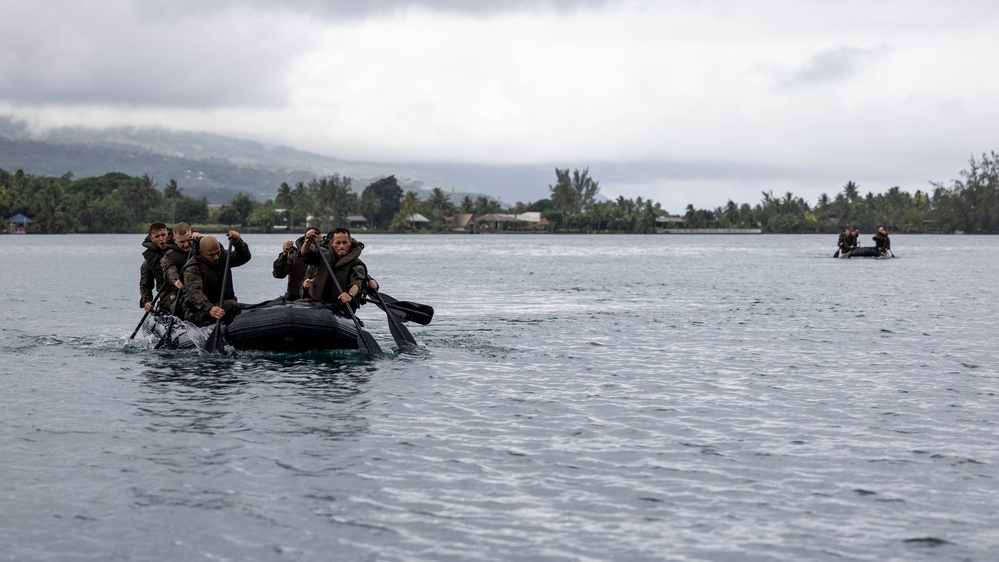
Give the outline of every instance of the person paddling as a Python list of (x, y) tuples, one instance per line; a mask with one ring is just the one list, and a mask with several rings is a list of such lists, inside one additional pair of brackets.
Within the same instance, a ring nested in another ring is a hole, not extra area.
[(849, 228), (845, 228), (840, 234), (838, 238), (837, 245), (840, 252), (845, 253), (849, 251), (848, 241), (850, 234)]
[[(234, 292), (231, 275), (225, 275), (225, 268), (227, 253), (214, 236), (206, 236), (199, 240), (198, 252), (187, 261), (183, 268), (183, 283), (186, 290), (184, 319), (199, 326), (209, 325), (226, 316), (233, 316), (241, 307)], [(250, 261), (251, 255), (248, 246), (234, 229), (227, 234), (232, 246), (232, 255), (229, 261), (229, 267), (238, 267)], [(217, 306), (221, 295), (222, 307)], [(221, 286), (225, 278), (225, 287)]]
[(891, 244), (889, 236), (884, 226), (881, 226), (873, 237), (875, 243), (875, 247), (878, 252), (883, 255), (889, 253)]
[(143, 262), (140, 268), (140, 306), (147, 313), (152, 311), (154, 298), (153, 290), (162, 291), (164, 283), (163, 272), (160, 261), (167, 249), (168, 238), (170, 233), (165, 223), (159, 222), (150, 223), (148, 234), (141, 245), (146, 249), (142, 252)]
[[(305, 241), (300, 249), (301, 259), (307, 264), (317, 266), (316, 276), (310, 283), (309, 291), (312, 300), (329, 304), (338, 302), (350, 306), (355, 311), (361, 302), (357, 300), (366, 285), (377, 290), (377, 283), (369, 278), (366, 266), (359, 258), (364, 247), (363, 243), (353, 239), (347, 228), (337, 228), (331, 232), (331, 237), (321, 242), (318, 248), (313, 241), (317, 232), (311, 229), (306, 232)], [(323, 251), (343, 292), (339, 292), (325, 267), (319, 267), (324, 263), (319, 253)]]
[(197, 232), (193, 232), (190, 225), (185, 222), (180, 222), (174, 225), (172, 239), (168, 241), (167, 248), (160, 262), (163, 273), (165, 295), (161, 300), (161, 309), (173, 311), (180, 292), (184, 287), (180, 272), (190, 257), (192, 243), (201, 236)]
[(305, 290), (314, 278), (317, 267), (306, 264), (301, 257), (300, 250), (306, 240), (305, 236), (300, 236), (296, 242), (288, 240), (283, 243), (282, 250), (273, 263), (272, 272), (273, 277), (278, 279), (287, 278), (287, 290), (280, 298), (284, 300), (297, 300), (305, 297)]

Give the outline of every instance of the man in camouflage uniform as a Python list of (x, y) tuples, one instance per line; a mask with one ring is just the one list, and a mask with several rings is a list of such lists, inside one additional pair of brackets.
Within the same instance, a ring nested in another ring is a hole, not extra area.
[(187, 222), (179, 222), (173, 226), (172, 238), (168, 241), (166, 250), (160, 261), (164, 282), (164, 295), (160, 301), (161, 309), (173, 312), (179, 316), (183, 316), (182, 311), (177, 310), (178, 301), (184, 287), (180, 272), (192, 254), (191, 249), (193, 243), (201, 235), (193, 231)]
[[(306, 232), (305, 240), (300, 249), (301, 259), (306, 263), (317, 268), (316, 276), (310, 283), (309, 294), (313, 300), (328, 304), (349, 306), (355, 311), (361, 303), (358, 297), (366, 286), (377, 289), (378, 285), (374, 280), (369, 278), (365, 264), (359, 258), (365, 245), (351, 237), (349, 230), (345, 228), (337, 228), (317, 247), (314, 242), (317, 232), (311, 229)], [(342, 291), (337, 289), (325, 262), (329, 262), (333, 274)], [(327, 260), (322, 260), (321, 251)]]
[(272, 272), (273, 277), (279, 279), (288, 278), (286, 293), (279, 298), (286, 300), (296, 300), (307, 298), (306, 281), (314, 278), (316, 274), (316, 266), (310, 266), (301, 259), (300, 250), (305, 241), (305, 237), (301, 236), (295, 243), (289, 240), (283, 243), (282, 251), (273, 263)]
[[(226, 275), (227, 252), (213, 235), (200, 238), (198, 253), (192, 256), (183, 267), (183, 283), (186, 290), (185, 305), (185, 320), (200, 326), (208, 325), (227, 316), (232, 317), (241, 307), (234, 293), (231, 275)], [(227, 234), (232, 246), (232, 256), (228, 259), (230, 267), (238, 267), (251, 260), (250, 250), (237, 231), (233, 230)], [(222, 307), (217, 305), (221, 299)]]
[(884, 226), (878, 228), (878, 233), (874, 235), (873, 239), (875, 242), (876, 248), (880, 254), (884, 255), (890, 252), (890, 239)]
[(851, 232), (847, 227), (839, 235), (837, 244), (840, 251), (844, 253), (849, 252), (850, 248), (848, 244), (848, 240)]
[(166, 252), (168, 240), (170, 233), (166, 225), (161, 222), (155, 222), (150, 225), (148, 233), (142, 244), (145, 249), (142, 254), (143, 262), (140, 268), (140, 307), (147, 312), (152, 312), (154, 299), (153, 290), (162, 291), (164, 283), (163, 272), (160, 264), (160, 260)]

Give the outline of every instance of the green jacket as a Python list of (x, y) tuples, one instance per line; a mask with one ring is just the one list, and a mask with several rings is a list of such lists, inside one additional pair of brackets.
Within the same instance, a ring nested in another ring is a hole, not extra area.
[[(309, 290), (312, 300), (330, 304), (339, 303), (338, 297), (340, 293), (333, 282), (319, 252), (323, 252), (331, 266), (342, 291), (349, 292), (350, 287), (357, 286), (356, 295), (361, 295), (367, 276), (366, 266), (359, 258), (364, 247), (363, 243), (353, 240), (347, 254), (341, 258), (337, 256), (331, 247), (328, 240), (324, 240), (320, 246), (313, 246), (311, 250), (302, 256), (302, 260), (307, 264), (316, 266), (317, 270), (315, 278)], [(350, 303), (352, 308), (356, 310), (358, 303), (356, 298)]]
[[(227, 250), (223, 249), (217, 265), (213, 264), (196, 252), (186, 263), (183, 268), (183, 282), (186, 288), (185, 303), (189, 311), (194, 312), (211, 310), (212, 306), (217, 306), (221, 300), (237, 301), (234, 291), (231, 272), (226, 279), (225, 286), (222, 285), (227, 257)], [(229, 264), (231, 268), (238, 267), (250, 261), (251, 255), (248, 247), (244, 240), (233, 241), (233, 253)]]

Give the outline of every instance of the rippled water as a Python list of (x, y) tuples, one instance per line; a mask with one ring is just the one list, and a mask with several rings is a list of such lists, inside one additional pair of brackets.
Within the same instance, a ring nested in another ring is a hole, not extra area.
[[(225, 357), (151, 350), (151, 341), (126, 341), (139, 319), (137, 284), (141, 236), (0, 236), (0, 501), (0, 560), (992, 560), (999, 545), (999, 402), (996, 398), (999, 237), (893, 236), (896, 260), (832, 260), (835, 236), (361, 236), (372, 273), (392, 297), (431, 304), (438, 311), (431, 326), (409, 325), (425, 350), (372, 362), (350, 352), (297, 355), (240, 353)], [(237, 294), (244, 303), (266, 300), (284, 292), (268, 271), (283, 237), (249, 234), (254, 260), (234, 273)], [(381, 312), (369, 305), (358, 313), (385, 349), (395, 350)]]

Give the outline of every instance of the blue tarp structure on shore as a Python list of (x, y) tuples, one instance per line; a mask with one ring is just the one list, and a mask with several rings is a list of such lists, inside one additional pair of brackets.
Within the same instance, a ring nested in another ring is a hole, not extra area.
[(6, 223), (13, 223), (21, 225), (22, 229), (26, 227), (26, 224), (35, 222), (32, 219), (20, 213), (6, 219)]

